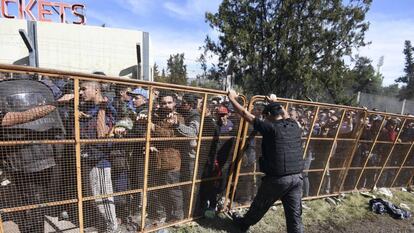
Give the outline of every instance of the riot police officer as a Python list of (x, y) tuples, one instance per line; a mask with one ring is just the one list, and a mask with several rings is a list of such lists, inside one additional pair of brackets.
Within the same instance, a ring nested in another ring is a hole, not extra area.
[(303, 226), (301, 217), (302, 211), (302, 207), (301, 203), (303, 180), (301, 173), (303, 169), (303, 165), (301, 141), (301, 130), (296, 122), (292, 120), (280, 104), (276, 103), (274, 98), (270, 99), (270, 103), (266, 107), (263, 113), (266, 117), (266, 120), (262, 121), (242, 107), (236, 100), (237, 94), (232, 90), (227, 94), (230, 100), (238, 114), (254, 126), (254, 129), (261, 133), (263, 137), (262, 144), (262, 156), (260, 159), (260, 168), (265, 174), (256, 196), (248, 211), (243, 218), (236, 216), (232, 219), (241, 231), (247, 231), (249, 227), (257, 223), (277, 200), (281, 199), (284, 209), (286, 219), (287, 231), (291, 233), (303, 232)]
[[(0, 141), (7, 141), (44, 140), (63, 139), (65, 132), (60, 116), (55, 106), (59, 102), (65, 102), (73, 97), (66, 95), (57, 101), (56, 103), (52, 92), (47, 86), (40, 82), (28, 79), (0, 81)], [(12, 201), (1, 206), (3, 207), (13, 207), (34, 204), (40, 204), (55, 201), (57, 195), (57, 191), (59, 175), (57, 157), (64, 154), (58, 145), (30, 143), (32, 144), (26, 144), (6, 146), (0, 146), (0, 152), (4, 166), (11, 176), (11, 181), (16, 190), (12, 191), (14, 196)], [(30, 210), (20, 211), (16, 213), (14, 220), (19, 226), (20, 232), (43, 232), (44, 216), (46, 213), (46, 208), (36, 208)]]

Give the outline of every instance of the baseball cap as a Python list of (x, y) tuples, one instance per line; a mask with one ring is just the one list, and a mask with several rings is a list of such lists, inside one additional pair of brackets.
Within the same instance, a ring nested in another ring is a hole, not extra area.
[(137, 88), (135, 89), (132, 91), (127, 93), (129, 94), (132, 95), (140, 95), (146, 98), (147, 100), (148, 98), (148, 91), (141, 88)]
[(265, 107), (262, 113), (262, 114), (266, 114), (266, 115), (270, 113), (272, 115), (278, 115), (280, 110), (282, 109), (282, 105), (280, 103), (274, 102), (272, 102), (265, 106)]
[(220, 106), (219, 107), (217, 111), (218, 114), (228, 114), (229, 112), (228, 108), (222, 105)]

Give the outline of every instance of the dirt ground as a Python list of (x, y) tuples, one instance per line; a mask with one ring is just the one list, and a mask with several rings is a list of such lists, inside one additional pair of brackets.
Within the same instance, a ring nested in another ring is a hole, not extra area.
[[(304, 232), (311, 233), (329, 232), (354, 233), (366, 232), (373, 233), (403, 233), (414, 232), (413, 219), (403, 220), (397, 220), (393, 219), (389, 216), (385, 215), (367, 215), (365, 219), (352, 221), (345, 224), (338, 225), (334, 222), (330, 222), (320, 223), (316, 225), (307, 226)], [(282, 230), (278, 232), (283, 232)]]
[[(370, 211), (368, 203), (371, 197), (356, 193), (350, 193), (338, 198), (334, 198), (329, 201), (322, 199), (304, 202), (303, 219), (306, 233), (336, 232), (347, 233), (403, 233), (414, 232), (414, 217), (403, 220), (394, 219), (388, 215), (378, 215)], [(208, 219), (204, 218), (181, 227), (168, 229), (171, 232), (184, 233), (211, 233), (238, 232), (229, 219), (224, 214), (220, 214), (213, 219)], [(272, 233), (279, 233), (286, 232), (283, 207), (279, 205), (272, 208), (259, 223), (250, 228), (249, 232)], [(388, 200), (397, 205), (406, 204), (412, 213), (414, 209), (414, 193), (396, 190), (393, 190), (393, 197), (385, 196), (379, 193), (370, 193), (368, 194)], [(247, 210), (239, 210), (243, 213)]]
[[(414, 210), (414, 192), (410, 192), (398, 190), (392, 190), (393, 197), (386, 196), (378, 192), (366, 193), (362, 194), (358, 192), (350, 193), (328, 199), (320, 199), (303, 202), (303, 220), (305, 233), (401, 233), (406, 233), (410, 232), (414, 233), (414, 217), (403, 220), (394, 219), (387, 214), (383, 215), (378, 215), (370, 211), (368, 202), (373, 196), (391, 201), (394, 204), (400, 206), (405, 205), (413, 214)], [(224, 214), (220, 213), (215, 218), (202, 218), (190, 223), (159, 231), (159, 233), (224, 233), (228, 232), (233, 233), (239, 232), (233, 225), (230, 219)], [(283, 207), (279, 204), (271, 208), (260, 222), (250, 228), (249, 232), (254, 233), (286, 233)], [(76, 226), (66, 221), (58, 221), (57, 218), (49, 218), (47, 222), (49, 223), (48, 232), (55, 232), (53, 225), (59, 225), (61, 229), (71, 229), (57, 232), (78, 232)], [(17, 225), (9, 221), (4, 223), (5, 232), (14, 232), (18, 233)], [(239, 209), (238, 212), (245, 213), (248, 209)]]

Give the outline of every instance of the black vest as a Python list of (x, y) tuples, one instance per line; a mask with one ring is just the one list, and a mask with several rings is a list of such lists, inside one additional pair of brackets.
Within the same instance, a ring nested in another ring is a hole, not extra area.
[(260, 165), (262, 172), (270, 176), (285, 176), (285, 175), (301, 173), (303, 170), (303, 155), (301, 139), (302, 132), (297, 123), (294, 120), (288, 119), (286, 120), (279, 120), (273, 123), (273, 135), (263, 135), (262, 148), (262, 152), (263, 156), (261, 158)]

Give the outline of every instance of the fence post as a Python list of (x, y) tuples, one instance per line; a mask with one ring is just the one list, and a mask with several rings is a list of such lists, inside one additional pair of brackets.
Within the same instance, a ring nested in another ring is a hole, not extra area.
[[(235, 194), (239, 177), (241, 163), (241, 159), (237, 159), (241, 156), (240, 152), (242, 152), (245, 143), (248, 126), (249, 123), (247, 122), (241, 117), (236, 138), (236, 143), (234, 149), (232, 161), (230, 168), (230, 174), (227, 180), (227, 183), (224, 206), (227, 207), (227, 203), (229, 203), (228, 208), (231, 209)], [(250, 110), (252, 101), (254, 101), (254, 96), (250, 101), (248, 108), (250, 112)], [(243, 107), (246, 107), (247, 100), (243, 97), (244, 104), (243, 102)], [(233, 189), (230, 197), (230, 189), (233, 183)]]
[(398, 142), (398, 140), (401, 134), (404, 129), (407, 119), (404, 119), (404, 121), (396, 138), (393, 143), (392, 147), (382, 167), (378, 176), (374, 182), (374, 186), (373, 184), (372, 189), (376, 186), (385, 168), (387, 163), (393, 152), (395, 147)]
[(78, 208), (79, 228), (79, 232), (84, 232), (84, 224), (83, 219), (84, 221), (83, 212), (83, 198), (82, 187), (81, 164), (81, 153), (80, 136), (79, 107), (79, 88), (79, 79), (75, 77), (74, 82), (74, 114), (75, 120), (74, 124), (75, 128), (75, 140), (76, 146), (75, 144), (76, 162), (77, 184), (77, 190)]
[(197, 143), (196, 155), (194, 167), (192, 183), (189, 207), (188, 216), (190, 219), (191, 215), (193, 204), (195, 186), (198, 173), (198, 167), (200, 150), (202, 141), (201, 142), (202, 138), (203, 129), (207, 106), (207, 101), (208, 95), (204, 94), (203, 104), (203, 108), (202, 110), (198, 136)]
[(359, 175), (354, 187), (354, 189), (357, 189), (359, 183), (365, 170), (366, 166), (367, 165), (373, 151), (376, 145), (377, 141), (378, 138), (384, 125), (386, 117), (384, 115), (380, 126), (374, 140), (367, 157), (364, 163), (364, 166), (362, 167), (360, 175)]
[(146, 211), (147, 204), (148, 176), (150, 151), (151, 129), (152, 116), (153, 102), (154, 95), (153, 94), (153, 88), (151, 85), (149, 88), (149, 101), (147, 121), (146, 138), (145, 152), (144, 167), (144, 177), (142, 195), (142, 201), (141, 222), (141, 231), (144, 231), (145, 227), (145, 225)]
[(393, 186), (399, 175), (406, 161), (411, 153), (412, 149), (414, 145), (414, 139), (411, 143), (410, 147), (405, 156), (404, 159), (401, 164), (398, 171), (395, 176), (390, 186), (390, 187), (394, 187)]
[(321, 188), (322, 188), (323, 182), (325, 178), (326, 173), (329, 168), (329, 166), (330, 160), (337, 147), (337, 139), (339, 135), (340, 130), (342, 125), (343, 120), (347, 111), (347, 109), (343, 109), (342, 115), (336, 132), (335, 135), (330, 151), (330, 152), (327, 158), (326, 163), (321, 179), (321, 181), (318, 188), (317, 195), (318, 196), (319, 196)]
[[(361, 127), (358, 132), (357, 135), (352, 151), (351, 151), (349, 160), (345, 168), (344, 173), (339, 190), (340, 193), (343, 189), (348, 173), (353, 160), (357, 151), (358, 145), (359, 147), (360, 140), (364, 130), (364, 123), (361, 124), (357, 125), (357, 126)], [(365, 109), (363, 117), (365, 123), (365, 119), (367, 116), (367, 112)]]
[(401, 115), (403, 115), (405, 111), (406, 99), (404, 99), (402, 104)]
[(361, 93), (362, 92), (358, 91), (357, 96), (357, 104), (360, 104), (360, 101)]
[(313, 133), (315, 123), (318, 117), (318, 113), (319, 113), (320, 106), (317, 106), (315, 112), (315, 114), (312, 120), (312, 124), (310, 130), (309, 129), (309, 134), (306, 140), (306, 142), (303, 152), (303, 159), (305, 159), (308, 149), (309, 144), (312, 136), (312, 131)]

